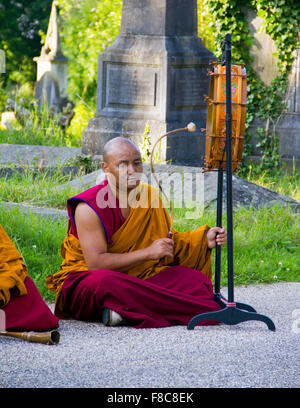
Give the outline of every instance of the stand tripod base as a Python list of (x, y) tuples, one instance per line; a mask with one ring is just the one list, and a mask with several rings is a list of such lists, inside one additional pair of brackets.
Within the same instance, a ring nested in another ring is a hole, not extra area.
[[(220, 292), (214, 294), (214, 300), (223, 308), (227, 307), (225, 306), (227, 305), (231, 305), (223, 296)], [(255, 309), (251, 306), (247, 304), (239, 302), (236, 302), (232, 305), (234, 305), (239, 309), (245, 310), (251, 312), (257, 313)]]
[(261, 321), (267, 324), (269, 330), (274, 331), (276, 330), (275, 326), (272, 320), (266, 316), (259, 314), (250, 306), (246, 304), (240, 303), (230, 303), (225, 300), (222, 295), (218, 294), (215, 297), (217, 302), (221, 305), (222, 309), (218, 311), (205, 313), (200, 314), (193, 317), (188, 324), (187, 329), (192, 331), (196, 325), (201, 321), (210, 320), (218, 321), (230, 325), (235, 325), (242, 322), (247, 321), (253, 320), (257, 321)]

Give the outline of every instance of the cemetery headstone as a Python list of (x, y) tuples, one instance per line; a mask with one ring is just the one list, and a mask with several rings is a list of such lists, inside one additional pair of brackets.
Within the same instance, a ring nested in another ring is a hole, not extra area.
[(67, 95), (67, 69), (68, 59), (63, 55), (62, 51), (58, 27), (56, 2), (53, 0), (45, 44), (42, 48), (40, 56), (33, 59), (37, 62), (37, 80), (35, 88), (35, 96), (40, 106), (47, 103), (47, 106), (57, 112), (68, 102)]

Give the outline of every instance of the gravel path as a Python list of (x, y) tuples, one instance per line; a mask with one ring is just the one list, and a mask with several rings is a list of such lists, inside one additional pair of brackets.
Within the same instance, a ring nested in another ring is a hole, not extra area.
[[(250, 321), (233, 326), (223, 325), (207, 327), (197, 327), (191, 331), (182, 326), (159, 329), (136, 329), (128, 327), (108, 328), (99, 323), (90, 323), (75, 321), (60, 321), (61, 338), (58, 345), (52, 346), (30, 343), (11, 338), (0, 337), (0, 388), (110, 388), (157, 388), (161, 387), (174, 388), (242, 388), (246, 387), (259, 388), (300, 388), (300, 283), (276, 283), (267, 285), (244, 286), (235, 288), (235, 300), (250, 304), (260, 313), (272, 319), (276, 327), (276, 332), (269, 331), (265, 323)], [(226, 288), (222, 292), (226, 297), (227, 293)]]

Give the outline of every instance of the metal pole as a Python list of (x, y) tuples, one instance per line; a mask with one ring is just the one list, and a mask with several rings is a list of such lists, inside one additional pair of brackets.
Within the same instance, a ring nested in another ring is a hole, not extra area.
[(234, 302), (233, 262), (233, 220), (232, 213), (233, 215), (232, 202), (232, 124), (231, 101), (231, 34), (225, 34), (225, 47), (226, 69), (226, 175), (227, 197), (227, 239), (228, 283), (228, 302)]
[[(217, 196), (217, 225), (218, 227), (222, 227), (222, 217), (223, 185), (223, 169), (219, 167), (218, 171), (218, 175)], [(215, 271), (215, 293), (218, 294), (220, 293), (221, 267), (221, 246), (217, 245), (216, 246)]]

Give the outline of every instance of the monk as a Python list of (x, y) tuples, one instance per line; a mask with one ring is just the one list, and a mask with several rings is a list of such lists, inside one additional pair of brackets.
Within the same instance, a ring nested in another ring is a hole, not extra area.
[[(63, 260), (60, 271), (47, 277), (46, 282), (49, 289), (56, 292), (55, 313), (60, 318), (71, 318), (90, 321), (101, 321), (106, 325), (128, 324), (136, 328), (155, 328), (176, 325), (187, 325), (190, 319), (197, 314), (221, 309), (213, 299), (211, 251), (217, 245), (225, 245), (227, 235), (224, 228), (202, 226), (196, 230), (182, 233), (172, 229), (172, 239), (167, 237), (170, 229), (170, 217), (163, 205), (156, 188), (140, 182), (143, 166), (140, 152), (136, 145), (127, 139), (118, 137), (109, 141), (104, 147), (102, 169), (106, 177), (101, 183), (68, 200), (67, 205), (69, 217), (67, 235), (61, 247)], [(206, 321), (198, 324), (217, 324), (217, 322)]]
[(28, 271), (22, 256), (1, 225), (0, 226), (0, 303), (1, 317), (5, 316), (5, 327), (1, 327), (0, 330), (15, 331), (48, 331), (59, 327), (59, 320), (51, 311), (42, 298), (32, 279), (28, 275)]

